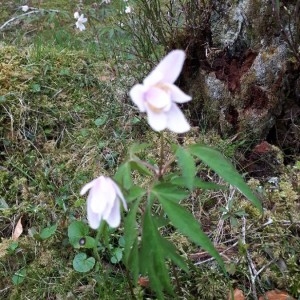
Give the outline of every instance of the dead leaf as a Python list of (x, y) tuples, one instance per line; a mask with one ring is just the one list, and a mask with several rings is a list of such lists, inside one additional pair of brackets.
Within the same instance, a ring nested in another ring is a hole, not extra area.
[(21, 216), (18, 221), (16, 225), (12, 234), (12, 239), (15, 241), (19, 238), (23, 231), (23, 227), (21, 222), (22, 216)]
[(233, 298), (230, 291), (228, 297), (228, 300), (245, 300), (245, 297), (242, 290), (238, 289), (235, 289), (233, 293)]
[(295, 298), (294, 298), (287, 293), (288, 292), (277, 290), (272, 290), (267, 292), (262, 296), (259, 297), (259, 300), (295, 300)]

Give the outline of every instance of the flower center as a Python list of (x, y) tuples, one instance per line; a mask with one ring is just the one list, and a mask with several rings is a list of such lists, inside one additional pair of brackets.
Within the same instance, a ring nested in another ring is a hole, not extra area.
[(159, 105), (156, 105), (156, 103), (151, 101), (148, 101), (147, 104), (151, 111), (152, 111), (156, 113), (160, 113), (160, 112), (169, 110), (171, 102), (170, 97), (171, 92), (169, 86), (166, 84), (161, 82), (156, 84), (153, 87), (160, 90), (164, 96), (163, 95), (162, 99), (156, 99), (157, 103), (159, 103)]

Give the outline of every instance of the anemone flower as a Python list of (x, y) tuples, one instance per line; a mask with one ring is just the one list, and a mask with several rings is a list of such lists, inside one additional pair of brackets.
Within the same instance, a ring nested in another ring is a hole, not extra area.
[(108, 223), (110, 227), (115, 228), (120, 225), (121, 216), (120, 207), (120, 203), (122, 203), (125, 210), (127, 210), (127, 205), (122, 193), (118, 186), (110, 177), (101, 176), (84, 185), (80, 193), (82, 195), (89, 191), (87, 202), (87, 216), (88, 222), (91, 228), (96, 229), (98, 228), (102, 220), (104, 220)]
[(190, 126), (182, 112), (176, 103), (184, 103), (190, 101), (191, 97), (186, 94), (177, 87), (174, 83), (178, 77), (182, 69), (185, 58), (185, 52), (181, 50), (173, 50), (166, 56), (160, 62), (143, 81), (143, 84), (137, 84), (133, 86), (129, 93), (132, 100), (137, 106), (141, 112), (147, 112), (148, 123), (154, 131), (161, 131), (167, 128), (176, 133), (182, 133), (189, 130)]

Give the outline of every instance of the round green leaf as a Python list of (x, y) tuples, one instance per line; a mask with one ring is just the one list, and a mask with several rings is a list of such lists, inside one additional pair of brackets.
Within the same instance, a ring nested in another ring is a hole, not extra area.
[(22, 270), (18, 270), (14, 275), (13, 274), (12, 281), (14, 285), (18, 285), (22, 283), (25, 279), (26, 275), (26, 269), (20, 269)]
[(113, 252), (113, 256), (111, 258), (111, 263), (115, 264), (121, 261), (123, 256), (123, 250), (120, 248), (115, 248)]
[(73, 260), (73, 268), (78, 272), (82, 272), (82, 273), (90, 271), (94, 266), (95, 264), (95, 258), (91, 257), (87, 258), (87, 255), (84, 253), (77, 253)]

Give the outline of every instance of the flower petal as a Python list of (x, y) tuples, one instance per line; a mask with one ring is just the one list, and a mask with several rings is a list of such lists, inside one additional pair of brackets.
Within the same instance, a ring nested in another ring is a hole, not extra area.
[(116, 200), (111, 210), (109, 215), (103, 218), (108, 223), (110, 227), (115, 228), (119, 226), (120, 224), (121, 217), (120, 210), (120, 201), (118, 200)]
[(183, 133), (188, 131), (189, 129), (190, 131), (190, 126), (187, 121), (184, 115), (177, 105), (174, 103), (173, 102), (171, 108), (167, 113), (167, 128), (172, 131), (176, 133)]
[(107, 213), (109, 213), (111, 209), (116, 198), (116, 193), (111, 183), (111, 179), (103, 176), (100, 176), (95, 183), (89, 194), (89, 198), (91, 198), (91, 203), (90, 201), (91, 208), (93, 212), (101, 214), (102, 216)]
[(116, 192), (118, 198), (118, 202), (120, 198), (123, 204), (123, 206), (126, 211), (128, 210), (126, 201), (122, 193), (122, 192), (117, 184), (113, 181), (112, 182), (112, 183)]
[(80, 190), (80, 195), (83, 195), (94, 186), (95, 182), (97, 179), (95, 179), (93, 180), (82, 187), (81, 192)]
[(87, 217), (89, 225), (92, 229), (98, 229), (99, 226), (101, 221), (101, 215), (98, 214), (92, 211), (90, 203), (90, 199), (88, 199), (87, 204)]
[(172, 84), (171, 84), (166, 85), (170, 88), (172, 101), (176, 102), (177, 103), (184, 103), (189, 101), (193, 98), (192, 97), (186, 94), (179, 88), (176, 85)]
[[(173, 50), (166, 56), (165, 56), (157, 66), (148, 76), (144, 81), (144, 84), (149, 85), (147, 84), (153, 85), (153, 81), (155, 85), (157, 83), (160, 81), (167, 83), (174, 83), (175, 81), (178, 77), (182, 69), (184, 63), (185, 57), (185, 52), (182, 50)], [(155, 82), (154, 78), (155, 80), (160, 80)]]
[(83, 23), (87, 22), (87, 18), (86, 17), (85, 19), (83, 13), (79, 18), (79, 20), (82, 24)]
[(143, 80), (143, 84), (147, 87), (153, 86), (162, 81), (164, 77), (164, 74), (160, 71), (155, 69), (152, 71), (151, 71), (149, 75)]
[(145, 105), (144, 94), (145, 90), (144, 86), (140, 84), (137, 84), (133, 86), (130, 91), (129, 94), (133, 102), (137, 105), (138, 109), (142, 112), (145, 112), (146, 110)]
[(164, 109), (168, 110), (170, 107), (171, 103), (171, 99), (169, 94), (163, 90), (159, 88), (152, 87), (145, 93), (145, 97), (148, 104), (150, 104), (149, 110), (150, 109), (155, 109), (159, 110)]
[(79, 13), (77, 12), (74, 13), (74, 18), (77, 19), (79, 18)]
[(164, 112), (158, 113), (156, 113), (149, 109), (147, 109), (147, 112), (148, 122), (150, 126), (153, 130), (158, 131), (164, 130), (167, 126), (167, 117), (165, 113)]

